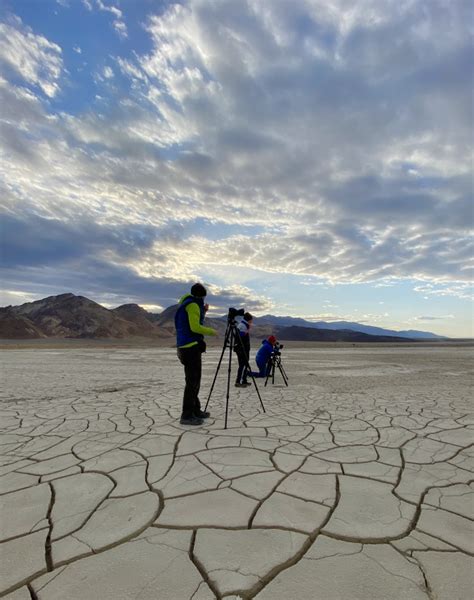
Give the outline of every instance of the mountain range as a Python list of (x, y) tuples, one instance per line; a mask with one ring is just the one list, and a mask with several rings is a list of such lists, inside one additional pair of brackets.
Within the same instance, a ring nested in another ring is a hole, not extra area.
[[(0, 339), (65, 338), (93, 339), (108, 338), (150, 338), (175, 340), (174, 317), (178, 305), (172, 305), (159, 314), (149, 312), (136, 304), (125, 304), (113, 309), (108, 309), (85, 297), (67, 293), (19, 305), (0, 308)], [(322, 321), (314, 322), (299, 318), (266, 315), (255, 319), (252, 334), (257, 339), (273, 334), (282, 340), (311, 341), (392, 342), (444, 339), (430, 332), (414, 331), (395, 331), (356, 323), (341, 321), (330, 323)], [(217, 329), (221, 335), (226, 330), (227, 316), (206, 318), (206, 324)]]
[(258, 319), (258, 323), (268, 323), (280, 327), (289, 327), (293, 326), (306, 327), (318, 329), (343, 330), (350, 330), (371, 335), (384, 336), (391, 336), (412, 339), (447, 339), (442, 336), (429, 332), (416, 330), (407, 330), (399, 331), (347, 321), (333, 321), (329, 322), (323, 321), (312, 322), (302, 318), (288, 317), (278, 317), (271, 315), (264, 315)]

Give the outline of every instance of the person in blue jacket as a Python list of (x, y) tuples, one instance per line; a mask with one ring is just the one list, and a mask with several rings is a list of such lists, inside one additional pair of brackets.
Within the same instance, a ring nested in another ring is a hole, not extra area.
[(185, 386), (180, 423), (186, 425), (203, 425), (203, 419), (208, 418), (210, 414), (201, 410), (200, 400), (198, 396), (200, 388), (202, 365), (201, 355), (207, 349), (204, 340), (204, 335), (217, 335), (216, 329), (203, 326), (205, 314), (209, 308), (209, 304), (204, 304), (204, 299), (207, 293), (205, 288), (201, 283), (196, 283), (191, 288), (191, 293), (183, 296), (180, 300), (175, 317), (175, 324), (177, 339), (177, 352), (179, 360), (183, 364), (185, 373)]
[(269, 361), (272, 353), (277, 340), (275, 336), (270, 335), (267, 339), (263, 340), (261, 345), (256, 355), (256, 361), (259, 372), (254, 374), (255, 377), (266, 377), (268, 374), (270, 366)]

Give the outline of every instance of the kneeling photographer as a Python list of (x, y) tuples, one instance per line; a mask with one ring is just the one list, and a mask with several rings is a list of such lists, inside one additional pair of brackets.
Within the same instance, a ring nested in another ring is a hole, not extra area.
[(267, 376), (270, 370), (271, 366), (271, 358), (274, 348), (277, 343), (277, 339), (274, 335), (270, 335), (267, 339), (263, 340), (261, 345), (257, 353), (255, 358), (259, 371), (254, 373), (253, 372), (254, 377), (260, 377), (262, 378)]
[(240, 341), (238, 338), (234, 344), (234, 350), (237, 355), (239, 365), (235, 385), (235, 387), (245, 387), (252, 384), (247, 380), (248, 374), (247, 366), (249, 362), (250, 352), (250, 331), (254, 317), (246, 311), (243, 316), (243, 320), (237, 326), (239, 333)]

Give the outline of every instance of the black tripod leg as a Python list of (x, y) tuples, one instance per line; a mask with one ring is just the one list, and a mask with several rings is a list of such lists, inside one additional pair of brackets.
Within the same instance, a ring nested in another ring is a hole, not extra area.
[(205, 410), (207, 410), (208, 405), (214, 388), (219, 370), (223, 359), (228, 339), (228, 338), (230, 334), (230, 328), (228, 327), (225, 334), (224, 343), (220, 358), (218, 363), (212, 384), (210, 390), (207, 401), (205, 406)]
[(231, 366), (232, 360), (232, 356), (234, 337), (234, 332), (231, 327), (230, 333), (229, 354), (228, 374), (227, 377), (226, 404), (225, 413), (225, 424), (224, 429), (227, 429), (228, 410), (230, 391)]
[(271, 368), (272, 367), (268, 368), (268, 362), (265, 367), (266, 370), (267, 368), (267, 373), (264, 386), (265, 387), (267, 386), (268, 380), (271, 374)]
[(265, 408), (257, 386), (255, 378), (250, 368), (248, 361), (247, 361), (246, 365), (248, 369), (248, 373), (249, 373), (251, 377), (257, 394), (263, 411), (265, 414)]
[(282, 376), (284, 382), (287, 387), (288, 387), (288, 383), (286, 375), (282, 366), (281, 367), (281, 363), (279, 363), (278, 366), (280, 372)]
[(262, 408), (263, 412), (266, 412), (264, 405), (257, 386), (256, 381), (250, 367), (250, 365), (246, 356), (242, 341), (240, 335), (239, 331), (237, 329), (234, 331), (234, 335), (240, 345), (242, 351), (245, 358), (245, 367), (250, 375), (252, 379), (254, 386)]
[(288, 386), (288, 377), (285, 370), (284, 369), (282, 365), (280, 365), (280, 369), (283, 377), (287, 386)]

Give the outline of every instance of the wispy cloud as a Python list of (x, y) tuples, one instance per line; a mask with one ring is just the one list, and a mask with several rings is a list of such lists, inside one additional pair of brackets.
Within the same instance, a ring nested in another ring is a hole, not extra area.
[(59, 91), (59, 80), (63, 70), (62, 53), (60, 46), (47, 40), (44, 36), (33, 33), (30, 27), (24, 25), (20, 19), (16, 17), (10, 19), (10, 23), (0, 23), (0, 64), (16, 73), (27, 83), (38, 87), (49, 97), (54, 97)]
[(110, 66), (106, 66), (103, 70), (103, 77), (106, 77), (104, 78), (109, 79), (113, 77), (114, 75), (114, 73), (111, 67)]
[(113, 25), (115, 30), (119, 36), (120, 37), (124, 39), (128, 37), (128, 32), (127, 27), (124, 21), (122, 21), (117, 19), (113, 21)]
[(113, 26), (118, 35), (122, 38), (128, 38), (128, 32), (127, 27), (123, 18), (123, 13), (118, 7), (113, 4), (108, 4), (100, 0), (82, 0), (83, 5), (90, 11), (98, 10), (104, 12), (111, 14), (113, 18)]
[(418, 316), (413, 319), (416, 321), (443, 321), (449, 319), (455, 319), (454, 315), (450, 314), (446, 315), (438, 316), (427, 316), (429, 315), (422, 316)]
[(416, 292), (418, 292), (426, 296), (453, 297), (462, 299), (471, 300), (474, 298), (474, 286), (472, 282), (464, 282), (455, 284), (445, 283), (440, 283), (434, 284), (430, 283), (426, 283), (422, 285), (418, 285), (414, 288)]

